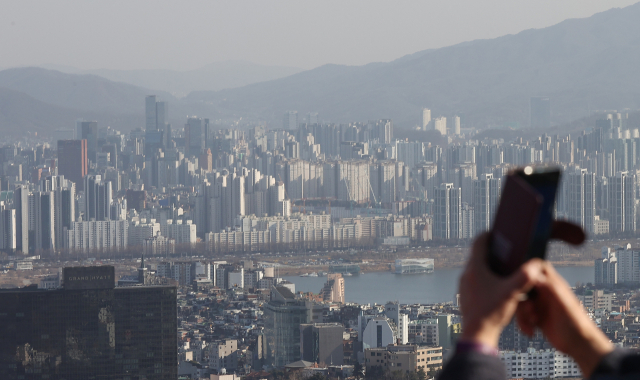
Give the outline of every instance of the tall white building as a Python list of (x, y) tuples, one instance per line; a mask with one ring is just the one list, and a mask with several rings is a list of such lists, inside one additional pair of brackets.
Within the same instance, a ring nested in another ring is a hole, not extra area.
[(431, 121), (431, 110), (427, 108), (423, 108), (422, 113), (422, 130), (426, 131), (428, 126)]
[(338, 171), (337, 178), (337, 199), (352, 201), (359, 203), (368, 202), (370, 195), (369, 165), (368, 161), (360, 160), (354, 161), (338, 161), (337, 166)]
[(617, 260), (618, 283), (636, 284), (640, 284), (640, 250), (636, 249), (631, 249), (629, 246), (624, 249), (618, 250), (615, 251), (615, 256)]
[(459, 116), (455, 115), (453, 118), (452, 123), (451, 133), (457, 136), (459, 136), (461, 133), (460, 128), (461, 130), (461, 121)]
[(432, 129), (439, 131), (444, 137), (447, 133), (447, 118), (443, 116), (439, 117), (434, 120), (434, 128)]
[(16, 210), (8, 208), (3, 202), (0, 202), (0, 249), (7, 251), (15, 251), (17, 242), (16, 227)]

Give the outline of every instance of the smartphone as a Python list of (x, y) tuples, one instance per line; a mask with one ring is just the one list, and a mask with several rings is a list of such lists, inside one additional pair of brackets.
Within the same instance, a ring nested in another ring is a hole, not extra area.
[(534, 167), (528, 166), (521, 170), (516, 171), (516, 174), (527, 182), (536, 192), (542, 196), (542, 203), (538, 217), (537, 223), (529, 251), (528, 258), (532, 258), (536, 257), (545, 259), (547, 243), (550, 237), (553, 220), (553, 213), (561, 172), (558, 167)]
[(560, 177), (560, 169), (556, 167), (536, 167), (528, 166), (513, 172), (508, 175), (491, 233), (488, 259), (490, 268), (496, 273), (505, 276), (514, 272), (518, 267), (531, 258), (536, 257), (544, 259), (548, 240), (550, 236), (553, 219), (553, 209)]

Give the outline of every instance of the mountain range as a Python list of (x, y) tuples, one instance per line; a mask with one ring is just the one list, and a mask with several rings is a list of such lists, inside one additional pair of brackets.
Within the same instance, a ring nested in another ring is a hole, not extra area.
[(261, 65), (245, 61), (232, 60), (212, 63), (200, 68), (186, 71), (151, 69), (129, 70), (113, 70), (105, 69), (83, 70), (71, 67), (52, 65), (47, 65), (43, 67), (73, 74), (94, 74), (113, 81), (131, 84), (144, 88), (155, 89), (170, 93), (175, 96), (182, 97), (193, 91), (199, 91), (206, 90), (213, 91), (244, 86), (254, 83), (272, 80), (288, 76), (303, 71), (302, 69), (293, 67)]
[[(347, 122), (386, 118), (393, 119), (397, 126), (410, 128), (420, 124), (423, 107), (431, 108), (433, 116), (461, 115), (463, 126), (481, 128), (528, 127), (529, 101), (532, 96), (548, 96), (551, 100), (553, 124), (563, 124), (602, 110), (640, 109), (640, 22), (640, 3), (621, 9), (612, 9), (584, 19), (570, 19), (548, 28), (531, 30), (488, 40), (475, 40), (448, 47), (423, 51), (388, 62), (360, 66), (326, 65), (310, 70), (298, 72), (291, 68), (269, 69), (273, 79), (266, 74), (252, 77), (241, 63), (227, 63), (229, 67), (208, 68), (213, 72), (227, 72), (224, 76), (229, 81), (206, 82), (205, 69), (166, 77), (166, 84), (159, 80), (165, 72), (149, 70), (143, 72), (106, 70), (92, 73), (67, 73), (39, 68), (16, 68), (0, 72), (0, 131), (14, 131), (37, 125), (45, 131), (59, 125), (72, 125), (76, 117), (97, 118), (101, 124), (127, 130), (142, 126), (145, 96), (152, 93), (169, 102), (169, 120), (180, 126), (189, 114), (221, 121), (267, 122), (271, 127), (281, 127), (284, 111), (297, 110), (301, 121), (307, 112), (318, 112), (320, 119), (330, 122)], [(188, 92), (184, 97), (174, 96)]]
[(464, 124), (473, 127), (528, 126), (530, 97), (547, 96), (551, 98), (552, 120), (556, 123), (564, 123), (602, 109), (637, 109), (640, 105), (640, 23), (640, 3), (622, 9), (616, 8), (582, 19), (571, 19), (544, 29), (530, 30), (489, 40), (478, 40), (438, 49), (421, 52), (387, 63), (378, 63), (357, 67), (327, 65), (277, 80), (228, 90), (191, 93), (185, 100), (205, 103), (223, 115), (243, 113), (253, 117), (277, 123), (286, 110), (316, 111), (322, 119), (338, 122), (357, 121), (390, 117), (397, 125), (411, 127), (421, 123), (421, 107), (432, 108), (432, 116), (460, 114)]

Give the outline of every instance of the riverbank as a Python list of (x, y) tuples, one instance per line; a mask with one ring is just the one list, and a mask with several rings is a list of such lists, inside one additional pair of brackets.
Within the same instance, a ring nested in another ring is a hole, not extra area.
[[(322, 272), (329, 272), (329, 266), (323, 265), (319, 265), (317, 266), (306, 266), (302, 267), (284, 266), (279, 266), (278, 268), (279, 276), (298, 276), (305, 273)], [(377, 263), (355, 263), (361, 266), (362, 273), (383, 272), (392, 272), (395, 270), (394, 266), (396, 262), (379, 262)], [(593, 267), (593, 261), (584, 260), (582, 261), (551, 261), (552, 264), (557, 267)], [(449, 262), (445, 263), (440, 263), (440, 265), (436, 259), (434, 266), (436, 270), (463, 268), (466, 262), (459, 262), (453, 263)]]

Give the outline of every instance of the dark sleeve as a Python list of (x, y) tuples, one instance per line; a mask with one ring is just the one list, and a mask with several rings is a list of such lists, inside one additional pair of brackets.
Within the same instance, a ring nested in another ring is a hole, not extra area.
[(592, 374), (591, 379), (595, 380), (614, 379), (640, 379), (640, 357), (639, 352), (630, 350), (616, 349), (602, 359)]
[(445, 364), (442, 372), (437, 380), (464, 380), (468, 379), (481, 380), (502, 380), (506, 379), (506, 372), (502, 361), (497, 357), (476, 352), (464, 352), (466, 353), (456, 354)]

